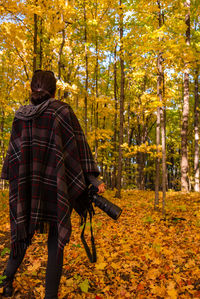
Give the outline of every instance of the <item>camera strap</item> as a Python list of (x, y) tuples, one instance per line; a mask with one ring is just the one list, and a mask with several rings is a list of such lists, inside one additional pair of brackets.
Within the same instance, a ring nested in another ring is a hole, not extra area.
[[(95, 263), (97, 261), (96, 248), (94, 238), (92, 226), (92, 217), (94, 213), (93, 207), (91, 211), (90, 208), (86, 213), (82, 220), (83, 220), (83, 225), (84, 223), (83, 229), (81, 235), (81, 240), (83, 244), (88, 257), (91, 263)], [(87, 216), (87, 215), (89, 211), (90, 221), (90, 225), (91, 239), (92, 253), (85, 239), (84, 233), (85, 231)]]

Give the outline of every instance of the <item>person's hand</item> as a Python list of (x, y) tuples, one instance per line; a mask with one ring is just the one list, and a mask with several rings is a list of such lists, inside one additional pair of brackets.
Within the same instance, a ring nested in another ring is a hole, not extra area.
[(106, 192), (105, 191), (105, 184), (103, 183), (99, 185), (98, 188), (98, 193), (97, 191), (98, 194)]

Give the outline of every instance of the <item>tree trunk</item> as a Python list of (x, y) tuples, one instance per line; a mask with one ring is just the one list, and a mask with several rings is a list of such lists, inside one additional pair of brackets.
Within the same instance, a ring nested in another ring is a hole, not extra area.
[[(148, 125), (148, 119), (149, 118), (145, 119), (145, 113), (143, 108), (142, 113), (141, 113), (137, 115), (137, 126), (138, 130), (136, 138), (136, 142), (138, 146), (140, 146), (146, 142), (148, 133), (147, 131)], [(144, 170), (145, 166), (146, 154), (142, 152), (138, 152), (136, 157), (137, 167), (137, 187), (140, 191), (145, 189), (145, 174)], [(138, 101), (140, 109), (142, 106), (142, 101), (141, 99), (143, 92), (144, 94), (146, 89), (147, 77), (145, 73), (143, 83), (142, 92), (138, 97)], [(132, 137), (133, 131), (131, 131), (131, 135), (130, 133), (131, 139)]]
[(85, 50), (85, 69), (86, 73), (85, 82), (85, 96), (84, 100), (85, 110), (85, 135), (87, 138), (87, 122), (88, 124), (87, 115), (87, 101), (88, 85), (88, 76), (89, 78), (88, 71), (88, 51), (87, 40), (88, 42), (87, 35), (87, 23), (86, 8), (86, 4), (84, 0), (84, 22), (85, 26), (84, 31)]
[[(188, 161), (187, 144), (188, 123), (189, 113), (189, 68), (188, 63), (185, 63), (184, 78), (184, 94), (183, 105), (182, 120), (181, 141), (181, 191), (188, 192), (189, 192), (189, 180), (188, 175), (189, 165)], [(188, 9), (188, 13), (187, 13), (185, 18), (185, 22), (187, 26), (186, 35), (186, 43), (188, 47), (190, 44), (190, 0), (186, 0), (185, 4), (184, 4)]]
[[(0, 126), (1, 132), (1, 137), (0, 144), (2, 161), (2, 165), (3, 165), (5, 157), (5, 151), (4, 140), (3, 135), (4, 129), (5, 117), (5, 113), (3, 109), (2, 111), (1, 115), (2, 113), (1, 119), (2, 117), (1, 122), (1, 128)], [(4, 180), (0, 180), (2, 181), (2, 188), (4, 191), (5, 187), (5, 182)]]
[(95, 94), (97, 102), (94, 104), (96, 104), (95, 119), (95, 160), (97, 163), (98, 153), (98, 140), (97, 136), (98, 122), (98, 70), (99, 68), (98, 63), (99, 65), (98, 56), (98, 42), (97, 29), (96, 32), (96, 57), (95, 74)]
[(120, 59), (121, 77), (120, 96), (120, 121), (119, 140), (119, 145), (118, 164), (117, 184), (117, 191), (115, 195), (117, 198), (121, 198), (121, 187), (122, 169), (122, 159), (123, 157), (122, 152), (123, 136), (123, 129), (124, 115), (123, 117), (124, 111), (124, 84), (125, 80), (124, 75), (124, 64), (123, 45), (123, 10), (121, 4), (122, 6), (122, 0), (119, 1), (120, 9), (120, 44), (121, 42), (120, 51)]
[(161, 110), (161, 130), (162, 148), (162, 191), (163, 195), (162, 200), (162, 214), (165, 215), (165, 209), (166, 191), (166, 182), (167, 178), (166, 167), (166, 130), (165, 111), (165, 107), (163, 106)]
[(41, 17), (40, 24), (40, 56), (39, 54), (40, 59), (40, 63), (39, 68), (42, 69), (42, 65), (43, 53), (43, 29), (42, 31), (43, 27), (43, 21)]
[[(166, 108), (164, 100), (165, 96), (165, 83), (164, 70), (162, 66), (162, 62), (160, 60), (160, 66), (161, 78), (163, 87), (161, 93), (162, 108), (161, 111), (161, 133), (162, 153), (162, 213), (165, 217), (165, 208), (166, 196), (167, 180), (167, 176), (166, 157)], [(162, 19), (164, 24), (164, 14), (162, 14)], [(160, 10), (160, 19), (161, 17), (161, 8)], [(161, 20), (160, 23), (161, 25)]]
[[(158, 73), (157, 82), (157, 94), (159, 101), (159, 103), (162, 103), (162, 63), (161, 65), (162, 57), (162, 53), (160, 52), (158, 53), (157, 64), (157, 69)], [(159, 156), (157, 156), (156, 161), (156, 170), (155, 189), (155, 196), (154, 209), (158, 209), (159, 201), (159, 193), (160, 173), (160, 160)], [(157, 109), (157, 120), (156, 135), (157, 155), (159, 155), (160, 151), (159, 152), (160, 140), (160, 134), (161, 116), (161, 112), (160, 105)], [(161, 10), (160, 1), (157, 1), (158, 6), (159, 10), (158, 21), (159, 25), (158, 26), (160, 29), (162, 25), (161, 13)], [(159, 40), (160, 42), (160, 37)]]
[[(137, 188), (140, 190), (144, 190), (145, 188), (145, 176), (144, 172), (145, 164), (145, 153), (138, 151), (136, 156), (137, 170)], [(140, 116), (137, 116), (138, 126), (137, 124), (138, 129), (138, 133), (136, 137), (136, 142), (138, 146), (140, 146), (146, 142), (147, 138), (147, 126), (145, 126), (144, 121), (144, 115), (143, 113), (142, 120), (142, 125)], [(139, 101), (141, 100), (139, 96)], [(142, 104), (140, 101), (140, 105)], [(132, 131), (131, 134), (133, 133)]]
[(37, 68), (37, 44), (38, 26), (37, 21), (38, 19), (37, 14), (34, 14), (34, 43), (33, 47), (34, 45), (33, 52), (33, 74)]
[[(156, 170), (155, 187), (155, 197), (154, 208), (157, 209), (158, 209), (159, 201), (159, 184), (160, 178), (159, 180), (160, 172), (160, 159), (157, 155), (156, 160)], [(160, 107), (158, 107), (157, 110), (157, 118), (156, 135), (156, 140), (157, 150), (157, 154), (158, 156), (160, 152), (159, 148), (160, 144)]]
[[(130, 175), (131, 167), (130, 158), (126, 158), (126, 178), (127, 186), (129, 186), (130, 182)], [(128, 114), (127, 116), (128, 118), (127, 123), (128, 121), (127, 128), (127, 143), (129, 146), (130, 136), (130, 100), (129, 98), (128, 105)]]
[(138, 173), (137, 178), (137, 188), (140, 190), (144, 190), (145, 188), (145, 179), (144, 174), (145, 160), (145, 156), (143, 152), (138, 152), (136, 158), (138, 166), (137, 169)]
[[(61, 78), (61, 74), (62, 62), (62, 54), (65, 43), (65, 29), (62, 29), (62, 42), (60, 46), (58, 60), (58, 80), (62, 79)], [(58, 90), (58, 98), (60, 101), (61, 97), (61, 93), (59, 88)]]
[[(163, 102), (161, 114), (161, 130), (162, 148), (162, 190), (163, 194), (162, 203), (162, 214), (165, 215), (165, 208), (166, 196), (166, 192), (168, 184), (167, 176), (166, 157), (166, 107), (164, 102)], [(163, 94), (163, 100), (165, 96), (165, 86), (164, 75), (164, 71), (162, 68)]]
[(195, 99), (194, 114), (194, 123), (195, 141), (195, 145), (194, 162), (194, 179), (195, 177), (194, 191), (198, 192), (200, 191), (199, 188), (199, 103), (198, 84), (198, 69), (197, 67), (195, 74), (195, 86), (194, 95)]
[(113, 173), (112, 186), (113, 190), (116, 186), (116, 180), (117, 162), (116, 156), (117, 148), (117, 111), (118, 107), (117, 92), (117, 54), (116, 50), (117, 48), (117, 44), (115, 44), (114, 57), (114, 92), (115, 106), (114, 123), (114, 136), (113, 140), (114, 146), (114, 155), (115, 159)]

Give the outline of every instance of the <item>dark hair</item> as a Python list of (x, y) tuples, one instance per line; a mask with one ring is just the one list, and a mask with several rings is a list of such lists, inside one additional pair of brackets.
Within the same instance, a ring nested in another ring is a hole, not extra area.
[(54, 96), (56, 89), (56, 79), (53, 72), (49, 71), (37, 70), (34, 73), (33, 78), (32, 76), (31, 87), (32, 92), (31, 95), (31, 100), (32, 104), (37, 105), (45, 101)]

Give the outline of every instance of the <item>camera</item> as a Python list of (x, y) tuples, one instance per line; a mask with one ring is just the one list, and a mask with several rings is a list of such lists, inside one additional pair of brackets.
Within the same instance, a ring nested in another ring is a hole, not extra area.
[(98, 188), (97, 188), (92, 185), (89, 187), (88, 194), (90, 202), (93, 202), (95, 206), (96, 206), (106, 213), (107, 213), (108, 216), (115, 220), (117, 220), (120, 216), (122, 212), (122, 209), (118, 206), (114, 204), (113, 203), (97, 193), (98, 192)]

